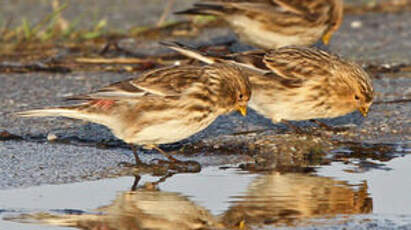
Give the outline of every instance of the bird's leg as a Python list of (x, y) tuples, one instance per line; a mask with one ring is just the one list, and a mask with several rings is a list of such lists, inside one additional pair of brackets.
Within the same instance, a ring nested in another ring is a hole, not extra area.
[(323, 122), (319, 121), (315, 119), (313, 119), (309, 120), (309, 121), (314, 123), (321, 127), (322, 128), (328, 131), (331, 131), (335, 133), (342, 132), (347, 130), (347, 128), (341, 127), (340, 128), (336, 127), (337, 128), (333, 127), (332, 127), (328, 125)]
[(142, 162), (139, 157), (137, 151), (137, 147), (134, 145), (132, 145), (130, 146), (132, 150), (135, 157), (136, 166), (137, 165), (141, 165), (142, 163)]
[(137, 187), (138, 184), (141, 178), (141, 176), (137, 175), (135, 175), (135, 177), (132, 187), (131, 186), (131, 191), (136, 191)]
[(147, 146), (150, 147), (156, 150), (166, 157), (167, 157), (168, 160), (174, 163), (177, 162), (181, 162), (175, 158), (168, 153), (159, 148), (158, 146), (154, 145), (149, 145), (151, 146)]
[(130, 144), (130, 147), (134, 155), (135, 159), (135, 164), (134, 164), (127, 162), (120, 162), (118, 165), (120, 166), (133, 168), (131, 167), (140, 166), (146, 165), (140, 160), (140, 159), (137, 153), (137, 147), (134, 145)]
[(255, 130), (243, 131), (233, 133), (230, 135), (236, 136), (245, 135), (252, 134), (256, 134), (261, 133), (266, 131), (275, 130), (273, 129), (259, 129)]
[(329, 131), (333, 130), (333, 128), (323, 122), (320, 121), (315, 119), (310, 119), (309, 121), (314, 123), (321, 127), (322, 128), (326, 129), (327, 130), (331, 130)]
[(157, 187), (160, 183), (164, 182), (169, 178), (176, 174), (175, 172), (168, 172), (167, 174), (163, 176), (159, 179), (156, 181), (152, 182), (148, 182), (143, 185), (144, 190), (151, 191), (157, 191), (158, 189), (158, 187)]
[(164, 176), (163, 176), (159, 179), (157, 181), (150, 183), (154, 186), (156, 186), (163, 182), (164, 182), (169, 178), (173, 176), (173, 175), (177, 173), (172, 172), (169, 172)]
[(284, 119), (283, 119), (280, 121), (286, 125), (286, 126), (290, 128), (295, 132), (299, 134), (304, 134), (304, 132), (298, 127), (294, 125), (289, 121)]

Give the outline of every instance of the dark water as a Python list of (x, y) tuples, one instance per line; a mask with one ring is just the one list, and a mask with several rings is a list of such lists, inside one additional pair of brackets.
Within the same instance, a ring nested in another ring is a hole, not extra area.
[[(35, 187), (0, 191), (1, 216), (0, 229), (64, 229), (70, 226), (85, 229), (197, 229), (234, 229), (242, 226), (257, 229), (270, 229), (274, 227), (299, 227), (304, 229), (314, 226), (322, 228), (356, 222), (361, 223), (377, 220), (384, 220), (376, 225), (399, 226), (411, 224), (411, 179), (409, 172), (411, 160), (409, 145), (399, 145), (395, 150), (398, 157), (387, 162), (371, 161), (381, 166), (368, 170), (363, 170), (355, 164), (346, 165), (342, 162), (335, 162), (330, 165), (317, 168), (314, 173), (283, 173), (277, 172), (249, 173), (233, 168), (223, 169), (216, 167), (208, 167), (196, 174), (176, 174), (162, 180), (149, 176), (142, 176), (136, 185), (136, 177), (124, 177), (88, 182), (58, 185), (46, 185)], [(357, 227), (348, 225), (348, 229)], [(130, 190), (134, 184), (135, 190)]]

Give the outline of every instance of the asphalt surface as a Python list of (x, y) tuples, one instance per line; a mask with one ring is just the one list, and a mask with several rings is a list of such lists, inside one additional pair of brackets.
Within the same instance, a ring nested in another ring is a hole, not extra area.
[[(75, 73), (65, 74), (35, 73), (17, 74), (0, 74), (1, 92), (0, 129), (21, 136), (26, 140), (0, 142), (1, 165), (0, 188), (7, 188), (45, 183), (59, 183), (77, 181), (87, 178), (97, 179), (109, 176), (105, 169), (116, 168), (117, 162), (133, 160), (129, 149), (116, 140), (106, 128), (97, 125), (61, 118), (39, 118), (25, 119), (17, 117), (12, 113), (28, 109), (65, 104), (61, 97), (90, 92), (110, 83), (138, 76), (125, 73)], [(411, 63), (411, 31), (404, 28), (411, 28), (411, 13), (406, 12), (398, 14), (381, 14), (347, 15), (341, 28), (335, 35), (329, 48), (333, 52), (358, 61), (364, 65), (375, 64), (386, 66)], [(406, 103), (378, 104), (372, 106), (368, 119), (363, 119), (358, 112), (332, 120), (330, 124), (355, 125), (349, 132), (343, 135), (342, 139), (378, 143), (393, 143), (409, 141), (411, 132), (410, 121), (411, 107)], [(221, 117), (206, 130), (183, 142), (185, 144), (201, 142), (211, 146), (232, 142), (238, 145), (253, 141), (259, 137), (233, 137), (228, 134), (235, 132), (268, 128), (281, 131), (286, 127), (280, 124), (273, 124), (268, 120), (252, 112), (245, 119), (237, 114)], [(411, 98), (411, 73), (401, 72), (393, 74), (377, 74), (373, 75), (376, 94), (376, 103)], [(197, 39), (190, 39), (190, 44), (197, 45), (206, 42), (222, 42), (235, 38), (230, 30), (223, 28), (214, 28), (200, 33)], [(137, 45), (135, 49), (140, 52), (150, 51), (155, 53), (168, 52), (155, 41), (148, 41)], [(60, 139), (67, 139), (73, 144), (54, 144), (47, 141), (48, 134), (55, 135)], [(95, 149), (97, 143), (114, 143), (114, 148), (106, 149)], [(43, 165), (44, 176), (32, 178), (39, 165)], [(353, 28), (352, 23), (361, 21), (362, 28)], [(235, 43), (231, 48), (243, 47)], [(66, 175), (61, 178), (49, 175)], [(303, 121), (297, 124), (307, 125)], [(150, 158), (151, 154), (142, 154)], [(98, 151), (100, 157), (95, 157)]]

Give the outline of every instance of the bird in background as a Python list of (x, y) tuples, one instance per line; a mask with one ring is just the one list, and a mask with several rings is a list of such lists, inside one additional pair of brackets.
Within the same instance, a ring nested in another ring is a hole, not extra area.
[(100, 124), (109, 128), (116, 137), (131, 145), (137, 165), (142, 164), (134, 145), (142, 145), (147, 148), (153, 148), (164, 154), (171, 162), (180, 162), (169, 154), (161, 150), (156, 145), (176, 142), (186, 138), (206, 128), (220, 115), (239, 110), (244, 117), (246, 113), (246, 107), (251, 95), (250, 84), (248, 78), (237, 66), (230, 64), (217, 64), (202, 66), (174, 66), (157, 69), (143, 74), (137, 78), (115, 83), (103, 88), (96, 92), (68, 98), (75, 101), (80, 100), (84, 102), (73, 105), (25, 111), (16, 114), (25, 117), (38, 117), (59, 116), (83, 120)]
[(261, 48), (267, 49), (278, 48), (286, 46), (310, 46), (321, 39), (325, 45), (328, 45), (333, 33), (339, 29), (343, 19), (343, 0), (208, 0), (194, 4), (193, 8), (175, 13), (177, 14), (188, 15), (212, 15), (225, 20), (243, 42)]
[(286, 122), (292, 120), (303, 120), (338, 117), (357, 110), (365, 117), (368, 113), (374, 97), (374, 91), (371, 79), (367, 73), (357, 64), (321, 50), (315, 48), (293, 47), (285, 47), (266, 51), (262, 50), (255, 50), (246, 52), (230, 54), (225, 56), (214, 56), (183, 45), (175, 42), (163, 42), (162, 44), (187, 56), (209, 64), (216, 63), (230, 63), (242, 67), (249, 77), (252, 87), (253, 94), (248, 105), (260, 114), (270, 119), (274, 122)]

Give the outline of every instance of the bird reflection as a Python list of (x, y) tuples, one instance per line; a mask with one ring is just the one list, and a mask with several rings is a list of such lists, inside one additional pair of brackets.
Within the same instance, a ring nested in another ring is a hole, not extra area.
[[(43, 224), (74, 227), (81, 229), (94, 230), (131, 230), (142, 229), (171, 230), (178, 229), (182, 230), (231, 229), (248, 229), (256, 226), (273, 225), (298, 225), (311, 218), (333, 216), (340, 214), (350, 214), (369, 213), (372, 209), (372, 200), (368, 196), (366, 182), (356, 185), (351, 185), (346, 182), (324, 177), (319, 177), (311, 174), (293, 173), (281, 174), (277, 172), (272, 172), (257, 177), (248, 187), (242, 196), (232, 197), (232, 206), (222, 214), (218, 216), (212, 214), (205, 208), (195, 203), (180, 193), (161, 191), (156, 187), (174, 174), (167, 175), (154, 182), (138, 185), (140, 177), (138, 175), (130, 191), (119, 193), (111, 204), (99, 208), (92, 213), (85, 213), (77, 214), (67, 213), (62, 215), (48, 214), (38, 214), (22, 215), (12, 220), (20, 222), (36, 221)], [(210, 190), (210, 194), (219, 194)]]
[(155, 230), (170, 230), (178, 229), (185, 230), (208, 229), (221, 229), (222, 225), (217, 220), (217, 218), (204, 208), (196, 204), (180, 193), (158, 191), (157, 185), (163, 182), (174, 174), (170, 173), (156, 181), (139, 185), (141, 176), (135, 176), (135, 180), (130, 191), (119, 193), (111, 204), (99, 208), (92, 213), (54, 215), (54, 214), (39, 213), (35, 214), (23, 214), (18, 217), (9, 219), (17, 222), (46, 224), (60, 226), (73, 227), (88, 230)]
[(365, 181), (358, 185), (354, 186), (342, 181), (338, 181), (331, 178), (317, 176), (297, 173), (292, 173), (282, 174), (274, 172), (259, 177), (252, 182), (243, 196), (235, 197), (236, 201), (224, 214), (221, 221), (227, 226), (233, 225), (236, 226), (246, 223), (248, 225), (298, 225), (311, 218), (322, 217), (330, 217), (340, 214), (355, 214), (368, 213), (372, 211), (372, 199), (368, 197), (367, 188), (367, 184)]

